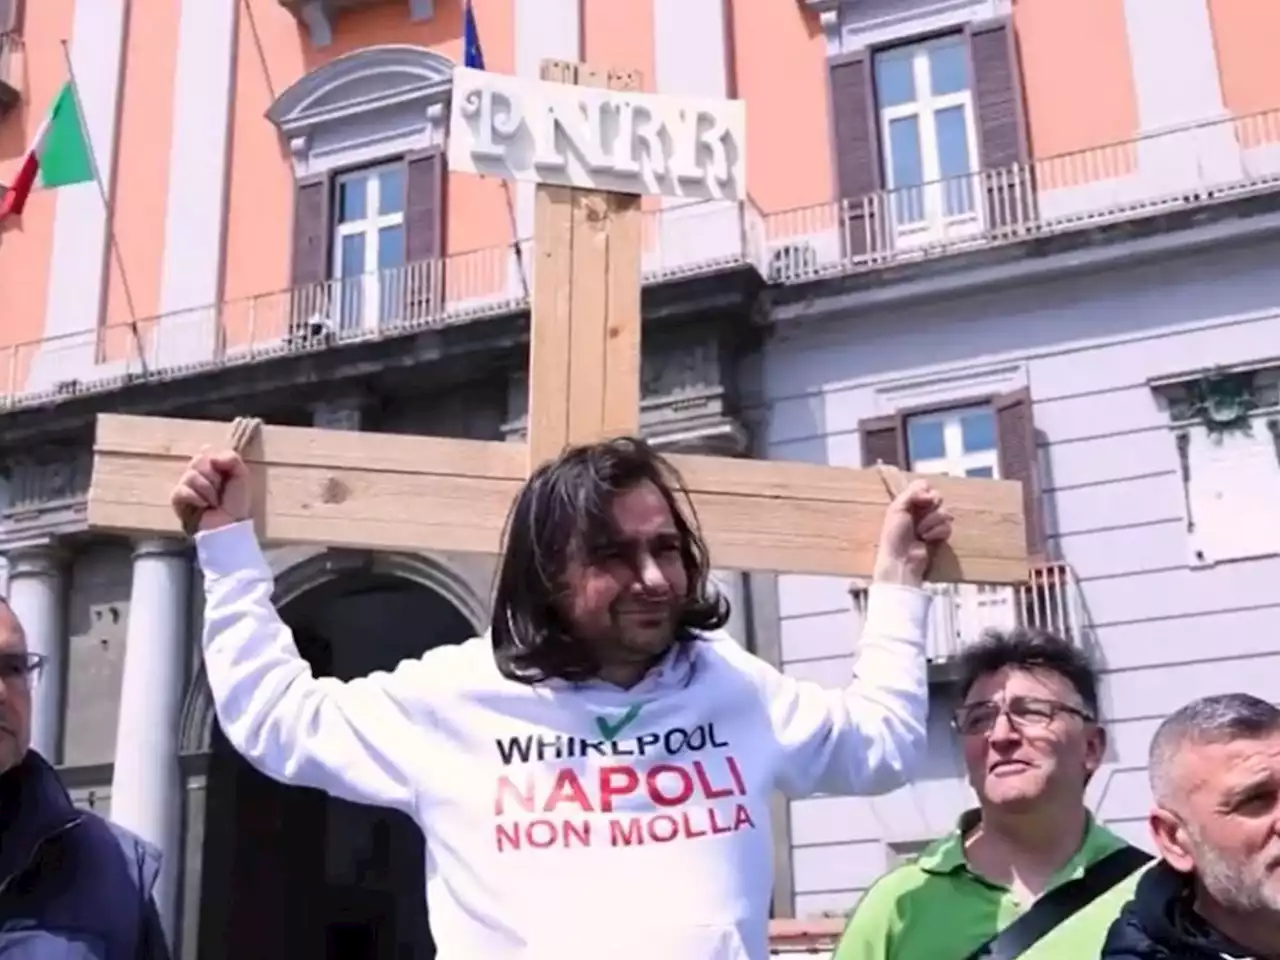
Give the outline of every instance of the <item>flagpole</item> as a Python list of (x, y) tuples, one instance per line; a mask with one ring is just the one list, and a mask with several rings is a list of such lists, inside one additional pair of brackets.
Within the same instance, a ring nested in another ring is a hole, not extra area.
[(92, 139), (87, 126), (87, 120), (71, 60), (68, 42), (64, 39), (60, 41), (72, 94), (77, 106), (77, 115), (93, 175), (102, 202), (109, 246), (112, 252), (119, 274), (130, 317), (130, 327), (143, 375), (148, 374), (148, 365), (139, 330), (137, 313), (120, 248), (115, 234), (111, 208), (95, 154)]
[(512, 181), (502, 178), (513, 238), (513, 247), (524, 295), (526, 299), (530, 298), (529, 282), (526, 273), (522, 252), (517, 219), (513, 201), (511, 187)]
[[(464, 19), (463, 62), (465, 67), (482, 71), (486, 69), (473, 7), (472, 0), (465, 0), (463, 15)], [(530, 299), (529, 283), (524, 264), (517, 218), (511, 191), (511, 181), (503, 177), (502, 181), (513, 238), (513, 249), (525, 298)]]

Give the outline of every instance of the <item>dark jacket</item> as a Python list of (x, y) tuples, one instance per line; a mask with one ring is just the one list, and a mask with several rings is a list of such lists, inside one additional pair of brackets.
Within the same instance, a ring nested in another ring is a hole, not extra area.
[(1111, 926), (1103, 947), (1101, 960), (1250, 960), (1253, 954), (1221, 935), (1192, 909), (1194, 891), (1190, 877), (1175, 870), (1163, 861), (1150, 868), (1138, 883), (1134, 895)]
[(169, 960), (170, 955), (151, 894), (161, 864), (158, 851), (134, 835), (96, 815), (76, 808), (53, 768), (36, 751), (29, 751), (21, 763), (0, 777), (0, 960)]

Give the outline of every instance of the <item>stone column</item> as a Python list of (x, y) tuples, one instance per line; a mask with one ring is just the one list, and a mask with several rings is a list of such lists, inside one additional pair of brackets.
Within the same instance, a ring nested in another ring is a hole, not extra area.
[(182, 825), (184, 794), (179, 758), (179, 731), (186, 681), (189, 644), (189, 597), (192, 571), (188, 544), (180, 540), (148, 539), (135, 544), (131, 594), (111, 796), (111, 818), (158, 847), (165, 856), (154, 896), (168, 940), (174, 950), (179, 941), (176, 920), (182, 861)]
[(65, 628), (66, 588), (65, 557), (53, 543), (42, 543), (18, 548), (7, 555), (9, 570), (9, 603), (23, 626), (29, 651), (47, 656), (46, 665), (33, 693), (32, 746), (53, 765), (61, 761), (65, 675), (66, 632)]

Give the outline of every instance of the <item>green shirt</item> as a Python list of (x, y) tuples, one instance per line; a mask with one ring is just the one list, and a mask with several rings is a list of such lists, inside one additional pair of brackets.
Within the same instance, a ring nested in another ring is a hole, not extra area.
[[(918, 857), (883, 876), (865, 894), (852, 914), (832, 960), (962, 960), (1019, 916), (1026, 908), (1009, 889), (976, 875), (965, 860), (963, 838), (978, 822), (977, 810), (964, 814), (957, 830), (926, 848)], [(1022, 960), (1077, 960), (1098, 956), (1110, 925), (1132, 895), (1142, 868), (1053, 929), (1022, 956)], [(1126, 842), (1090, 817), (1085, 839), (1074, 857), (1052, 878), (1046, 890), (1079, 876), (1091, 865)]]

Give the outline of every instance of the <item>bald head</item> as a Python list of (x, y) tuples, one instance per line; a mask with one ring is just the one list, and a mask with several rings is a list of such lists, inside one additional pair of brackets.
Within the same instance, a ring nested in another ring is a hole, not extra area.
[(1152, 792), (1156, 803), (1168, 809), (1178, 809), (1184, 788), (1178, 781), (1178, 760), (1186, 756), (1188, 747), (1208, 745), (1223, 745), (1238, 741), (1254, 741), (1280, 736), (1280, 709), (1264, 700), (1242, 692), (1201, 698), (1184, 706), (1163, 721), (1150, 743), (1148, 767)]
[(34, 658), (28, 654), (23, 628), (16, 614), (6, 601), (0, 598), (0, 774), (16, 766), (25, 755), (30, 743), (32, 700), (32, 682)]

